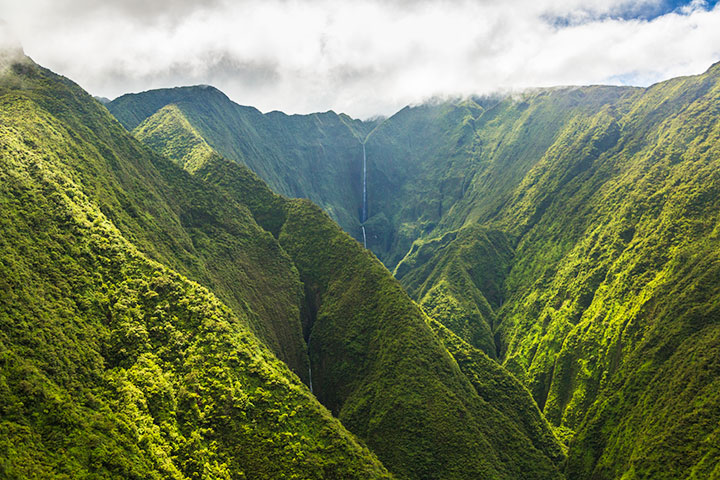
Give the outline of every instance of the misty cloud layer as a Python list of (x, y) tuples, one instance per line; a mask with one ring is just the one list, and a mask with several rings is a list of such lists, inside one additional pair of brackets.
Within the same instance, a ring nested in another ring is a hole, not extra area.
[(400, 107), (434, 96), (478, 94), (536, 86), (601, 83), (646, 85), (673, 76), (700, 73), (720, 59), (720, 8), (698, 0), (680, 7), (663, 0), (513, 0), (505, 1), (399, 0), (379, 1), (315, 0), (176, 1), (116, 0), (99, 3), (93, 0), (0, 0), (0, 12), (33, 60), (77, 81), (93, 94), (112, 98), (128, 91), (201, 83), (215, 85), (237, 102), (268, 110), (304, 113), (331, 109), (362, 117), (392, 113)]

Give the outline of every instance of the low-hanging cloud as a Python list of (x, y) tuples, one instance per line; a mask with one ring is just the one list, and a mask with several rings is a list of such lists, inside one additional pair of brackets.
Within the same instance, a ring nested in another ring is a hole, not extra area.
[(538, 86), (599, 83), (646, 84), (673, 76), (702, 72), (720, 57), (720, 8), (698, 0), (676, 8), (664, 0), (510, 0), (505, 2), (449, 0), (376, 0), (363, 2), (351, 0), (202, 0), (113, 0), (99, 3), (93, 0), (0, 0), (0, 13), (22, 41), (26, 53), (44, 65), (75, 80), (92, 93), (112, 98), (125, 92), (199, 83), (215, 85), (240, 104), (254, 105), (264, 111), (276, 109), (300, 113), (333, 109), (361, 117), (391, 113), (404, 105), (435, 96), (479, 94)]

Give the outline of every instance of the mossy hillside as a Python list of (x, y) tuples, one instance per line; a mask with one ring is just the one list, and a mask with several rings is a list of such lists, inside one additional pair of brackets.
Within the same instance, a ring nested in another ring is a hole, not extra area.
[[(720, 456), (715, 441), (719, 434), (717, 420), (720, 410), (718, 395), (718, 347), (720, 338), (717, 320), (720, 310), (718, 278), (717, 238), (713, 243), (692, 253), (682, 251), (675, 262), (677, 272), (647, 288), (642, 293), (648, 300), (646, 304), (638, 303), (624, 320), (627, 325), (611, 328), (613, 337), (602, 343), (597, 339), (603, 332), (597, 326), (582, 334), (571, 332), (567, 341), (573, 347), (562, 352), (558, 363), (563, 365), (563, 376), (573, 381), (572, 373), (567, 373), (568, 357), (580, 358), (583, 366), (588, 356), (594, 355), (603, 371), (595, 376), (584, 373), (572, 395), (557, 389), (570, 399), (563, 413), (569, 424), (580, 411), (579, 393), (589, 396), (597, 390), (596, 398), (579, 427), (572, 443), (568, 473), (573, 478), (616, 478), (620, 477), (644, 479), (699, 478), (717, 478)], [(600, 345), (595, 352), (589, 353), (590, 340)]]
[(368, 245), (391, 270), (404, 257), (414, 240), (428, 235), (435, 236), (496, 213), (529, 169), (542, 155), (565, 125), (576, 115), (588, 115), (636, 91), (630, 88), (592, 87), (538, 90), (511, 97), (495, 97), (439, 102), (404, 109), (387, 119), (363, 122), (330, 112), (310, 115), (285, 115), (279, 112), (263, 114), (252, 108), (238, 106), (213, 87), (183, 87), (122, 96), (107, 106), (129, 130), (134, 129), (169, 104), (180, 110), (194, 131), (222, 156), (248, 166), (277, 192), (288, 196), (309, 198), (326, 210), (345, 230), (360, 240), (359, 218), (361, 194), (361, 140), (366, 142), (368, 165)]
[[(459, 104), (454, 102), (423, 105), (416, 107), (407, 107), (383, 122), (374, 129), (366, 141), (368, 165), (368, 231), (371, 237), (368, 245), (389, 268), (393, 269), (406, 253), (414, 240), (431, 231), (456, 198), (462, 195), (464, 179), (447, 173), (448, 169), (442, 172), (435, 171), (431, 178), (424, 178), (427, 173), (427, 158), (441, 159), (445, 165), (453, 165), (463, 155), (456, 150), (472, 132), (474, 119), (482, 113), (483, 107), (472, 101)], [(378, 222), (381, 217), (386, 221)]]
[[(366, 441), (391, 471), (406, 478), (560, 478), (559, 466), (542, 451), (537, 450), (527, 436), (511, 422), (487, 422), (496, 415), (495, 407), (481, 398), (427, 325), (425, 316), (376, 258), (334, 225), (324, 213), (308, 202), (294, 201), (289, 205), (287, 220), (280, 233), (280, 242), (294, 260), (317, 308), (310, 332), (310, 354), (313, 367), (313, 384), (319, 399), (334, 412), (347, 427)], [(515, 448), (505, 450), (510, 443)]]
[[(648, 118), (646, 144), (640, 144), (634, 135), (620, 144), (612, 160), (620, 173), (588, 200), (588, 228), (561, 266), (545, 294), (535, 294), (549, 333), (539, 344), (530, 372), (552, 371), (545, 411), (551, 420), (584, 431), (593, 427), (593, 434), (584, 433), (579, 440), (573, 471), (610, 479), (620, 470), (629, 470), (628, 478), (680, 478), (708, 470), (714, 455), (703, 440), (716, 429), (700, 418), (718, 418), (713, 398), (704, 393), (714, 382), (702, 372), (711, 367), (705, 359), (715, 327), (717, 292), (714, 288), (716, 269), (717, 190), (718, 74), (712, 70), (704, 75), (658, 84), (631, 105), (621, 122), (625, 125), (637, 125), (655, 105), (675, 105), (674, 115)], [(615, 431), (596, 432), (600, 412), (614, 416)], [(668, 426), (683, 418), (683, 427), (660, 431), (656, 425)], [(558, 297), (565, 299), (558, 309)], [(572, 218), (567, 224), (581, 223)], [(587, 418), (588, 409), (596, 414)]]
[(287, 196), (308, 198), (322, 207), (347, 231), (360, 238), (359, 215), (361, 204), (362, 141), (376, 122), (364, 122), (330, 112), (307, 115), (286, 115), (280, 112), (263, 114), (254, 108), (237, 105), (216, 89), (204, 86), (158, 90), (121, 96), (107, 106), (128, 130), (133, 130), (168, 104), (182, 111), (185, 119), (213, 149), (225, 158), (247, 166), (269, 184), (274, 191)]
[(66, 125), (28, 98), (6, 94), (0, 99), (0, 150), (3, 167), (0, 171), (0, 427), (0, 475), (7, 478), (388, 478), (388, 474), (371, 453), (354, 439), (312, 396), (296, 376), (247, 329), (248, 319), (228, 309), (208, 290), (139, 253), (85, 192), (76, 172), (63, 163), (63, 144), (75, 142)]
[[(248, 166), (277, 192), (288, 196), (309, 198), (322, 207), (346, 230), (361, 239), (358, 219), (361, 206), (362, 151), (360, 143), (376, 135), (387, 137), (383, 132), (390, 130), (393, 134), (408, 130), (418, 138), (424, 139), (417, 148), (437, 150), (435, 136), (445, 138), (443, 129), (455, 129), (455, 123), (467, 112), (476, 115), (482, 108), (477, 102), (471, 101), (411, 109), (410, 127), (395, 119), (403, 117), (404, 111), (390, 119), (361, 121), (331, 112), (308, 115), (287, 115), (277, 112), (262, 114), (253, 108), (238, 106), (214, 88), (205, 86), (166, 89), (121, 96), (107, 106), (128, 130), (135, 129), (169, 105), (182, 111), (186, 121), (213, 149), (226, 158)], [(404, 137), (396, 141), (401, 145), (395, 149), (393, 139), (380, 150), (369, 151), (369, 184), (373, 219), (368, 219), (372, 249), (382, 257), (395, 243), (394, 218), (388, 223), (392, 210), (384, 207), (388, 201), (387, 189), (396, 200), (393, 189), (419, 170), (405, 152), (410, 141), (406, 131)], [(467, 120), (451, 137), (457, 142), (472, 131)], [(416, 228), (408, 224), (406, 243)], [(434, 126), (432, 120), (445, 118), (441, 125)], [(425, 199), (417, 194), (413, 200), (423, 203)], [(427, 198), (433, 202), (437, 192), (433, 191)], [(405, 254), (406, 246), (404, 242), (399, 255)], [(491, 104), (494, 100), (485, 99), (481, 104)], [(371, 141), (367, 147), (372, 150), (374, 145)], [(449, 179), (448, 184), (458, 182)], [(436, 216), (436, 207), (431, 216)]]
[(190, 145), (197, 145), (197, 132), (172, 109), (168, 117), (161, 110), (134, 131), (157, 150), (180, 156), (173, 159), (178, 165), (194, 166), (194, 176), (223, 190), (250, 209), (258, 222), (274, 234), (293, 260), (303, 280), (305, 293), (304, 324), (312, 361), (314, 393), (355, 433), (366, 441), (395, 474), (409, 478), (560, 478), (558, 458), (551, 459), (530, 440), (524, 431), (500, 419), (491, 426), (486, 419), (496, 415), (496, 410), (481, 398), (428, 327), (424, 316), (389, 273), (368, 251), (362, 248), (316, 207), (305, 201), (289, 201), (272, 193), (260, 179), (244, 167), (212, 155), (202, 155), (203, 163), (192, 162), (195, 148), (166, 148), (177, 138), (188, 138)]
[[(521, 226), (530, 222), (534, 223), (516, 249), (516, 261), (510, 276), (510, 289), (521, 295), (536, 282), (535, 290), (550, 298), (555, 297), (554, 289), (539, 286), (541, 277), (562, 282), (561, 295), (580, 302), (567, 302), (563, 309), (577, 320), (593, 299), (593, 293), (605, 278), (608, 265), (621, 254), (630, 255), (649, 264), (658, 264), (650, 260), (655, 251), (644, 241), (649, 233), (660, 236), (672, 235), (677, 228), (674, 222), (688, 222), (675, 213), (674, 219), (663, 222), (669, 232), (659, 231), (658, 219), (651, 216), (658, 216), (666, 194), (677, 195), (670, 186), (684, 184), (694, 185), (706, 181), (690, 174), (697, 166), (701, 158), (710, 159), (705, 155), (700, 155), (694, 161), (675, 165), (676, 170), (685, 172), (682, 177), (674, 177), (661, 161), (668, 146), (656, 145), (657, 131), (639, 153), (634, 142), (626, 143), (623, 137), (616, 138), (609, 150), (592, 153), (592, 145), (608, 135), (608, 129), (617, 131), (617, 123), (628, 121), (621, 117), (615, 121), (604, 113), (584, 124), (575, 126), (554, 146), (537, 170), (545, 173), (542, 180), (528, 180), (532, 187), (527, 193), (519, 193), (523, 199), (509, 206), (508, 224)], [(655, 226), (639, 232), (636, 224), (638, 217), (645, 216)], [(561, 263), (593, 265), (589, 270), (557, 264)], [(576, 173), (559, 178), (552, 175), (553, 170)], [(542, 213), (530, 206), (537, 203), (547, 204)], [(567, 163), (572, 161), (589, 164), (582, 169)], [(540, 194), (536, 202), (529, 202), (527, 197)], [(562, 298), (553, 300), (555, 304), (562, 303)], [(543, 198), (555, 198), (552, 203)], [(586, 134), (578, 135), (585, 128)]]
[(141, 141), (153, 150), (166, 157), (179, 162), (179, 166), (190, 173), (193, 173), (200, 168), (214, 155), (214, 151), (192, 126), (176, 105), (170, 104), (163, 107), (133, 130), (133, 136)]
[[(443, 280), (447, 283), (444, 284), (449, 285), (453, 285), (455, 289), (455, 292), (462, 291), (466, 290), (467, 288), (468, 282), (464, 282), (464, 283), (460, 280), (451, 276), (447, 275), (448, 270), (443, 271), (442, 269), (438, 269), (438, 270), (435, 274), (435, 278), (443, 278)], [(466, 256), (465, 261), (465, 263), (471, 265), (476, 262), (477, 262), (477, 255), (473, 255), (475, 256)], [(445, 298), (441, 299), (445, 301), (446, 302), (442, 303), (438, 301), (437, 303), (444, 306), (450, 303), (450, 302), (446, 300), (449, 296), (446, 292), (445, 294)], [(432, 286), (430, 286), (434, 283), (432, 281), (427, 283), (428, 289), (428, 291), (433, 291), (433, 293), (438, 291), (439, 289), (432, 290)], [(277, 219), (278, 219), (282, 218), (284, 214), (280, 214), (274, 213), (270, 216)], [(573, 122), (568, 121), (565, 123), (574, 126), (576, 123), (582, 121), (580, 120), (573, 120)], [(454, 300), (458, 297), (463, 298), (465, 297), (463, 296), (462, 296), (458, 293), (453, 295), (453, 297), (449, 297)], [(480, 281), (483, 281), (483, 276), (487, 281), (487, 277), (484, 273), (479, 278)], [(459, 315), (447, 315), (452, 319), (457, 319)], [(457, 256), (452, 254), (451, 254), (447, 256), (448, 259), (453, 258), (457, 258)], [(477, 300), (476, 305), (480, 304), (484, 306), (485, 302), (481, 303), (481, 300)], [(493, 347), (492, 345), (488, 347), (488, 351), (493, 351)], [(559, 136), (559, 132), (558, 134), (556, 130), (553, 134), (555, 136)], [(439, 263), (443, 263), (439, 260), (443, 257), (438, 257), (438, 260), (435, 260)], [(515, 108), (514, 104), (507, 107), (508, 108)], [(550, 139), (553, 139), (554, 137), (550, 135), (546, 136)], [(326, 402), (332, 404), (332, 401), (327, 401), (329, 400), (325, 399)], [(462, 328), (457, 328), (459, 326), (455, 325), (458, 331), (462, 330), (460, 329)], [(423, 278), (421, 274), (417, 274), (418, 277)], [(466, 238), (472, 238), (469, 234)], [(487, 325), (487, 323), (493, 323), (485, 321), (485, 325)], [(316, 376), (321, 375), (320, 373), (316, 373)], [(434, 300), (433, 296), (428, 297)], [(548, 105), (553, 103), (548, 101)], [(562, 111), (562, 109), (557, 109), (557, 111)], [(455, 261), (455, 266), (457, 266), (457, 261)], [(533, 118), (538, 117), (536, 116), (534, 117), (527, 117), (529, 118)], [(490, 282), (496, 284), (499, 282)], [(583, 116), (579, 118), (585, 118), (585, 116)], [(449, 270), (455, 270), (455, 268), (453, 268)], [(441, 273), (445, 273), (445, 275), (441, 275)], [(322, 391), (322, 388), (317, 391)], [(599, 101), (595, 103), (602, 103)], [(543, 151), (540, 149), (538, 149), (538, 151)], [(497, 288), (495, 292), (499, 291)], [(583, 139), (583, 144), (585, 140), (586, 139)], [(276, 211), (279, 209), (273, 209)], [(445, 264), (450, 264), (450, 262), (449, 262)], [(434, 312), (437, 314), (440, 312)], [(528, 108), (524, 109), (523, 110), (523, 111), (527, 109)], [(460, 243), (459, 241), (458, 246)], [(519, 142), (519, 140), (516, 141)], [(520, 183), (520, 181), (517, 182)], [(508, 196), (510, 196), (509, 193)], [(499, 277), (502, 278), (502, 276)], [(466, 258), (469, 257), (471, 258)], [(430, 264), (433, 265), (435, 264)], [(307, 281), (306, 284), (307, 286)], [(447, 292), (447, 287), (446, 290)], [(497, 299), (497, 294), (496, 297)]]
[(468, 343), (480, 349), (494, 359), (497, 355), (493, 329), (496, 319), (496, 311), (504, 302), (504, 282), (513, 257), (510, 239), (502, 232), (489, 230), (476, 224), (456, 231), (449, 232), (437, 239), (417, 241), (395, 270), (395, 274), (409, 293), (430, 316), (448, 328)]
[(150, 257), (207, 286), (235, 311), (243, 313), (253, 331), (300, 375), (304, 377), (307, 371), (307, 360), (299, 319), (303, 289), (291, 260), (283, 253), (274, 239), (258, 226), (245, 208), (174, 166), (170, 161), (153, 154), (127, 133), (104, 108), (72, 82), (36, 65), (24, 56), (1, 78), (0, 89), (5, 95), (4, 104), (13, 111), (13, 120), (23, 120), (23, 113), (15, 105), (29, 100), (52, 119), (45, 122), (54, 133), (39, 131), (25, 119), (22, 127), (29, 142), (43, 150), (59, 169), (67, 171), (125, 236)]
[[(693, 361), (703, 370), (715, 368), (704, 359), (714, 332), (714, 291), (694, 284), (712, 285), (712, 280), (702, 280), (714, 270), (713, 247), (704, 246), (716, 226), (715, 188), (718, 66), (703, 75), (671, 80), (646, 89), (618, 89), (599, 87), (542, 91), (523, 100), (512, 99), (485, 110), (475, 121), (478, 145), (476, 173), (465, 194), (430, 233), (426, 233), (395, 271), (408, 275), (421, 275), (433, 265), (434, 251), (447, 251), (457, 227), (478, 223), (507, 232), (517, 245), (504, 288), (506, 295), (496, 323), (501, 357), (530, 388), (550, 420), (570, 436), (576, 427), (581, 432), (570, 453), (570, 478), (677, 478), (711, 476), (716, 460), (710, 442), (716, 433), (711, 419), (719, 418), (710, 391), (714, 384), (706, 375), (692, 372)], [(653, 332), (654, 341), (664, 345), (663, 357), (676, 349), (696, 360), (683, 360), (679, 353), (661, 360), (638, 342)], [(700, 263), (687, 278), (677, 278), (678, 259), (687, 255)], [(688, 317), (680, 311), (688, 305), (705, 313), (693, 317), (697, 336), (681, 326)], [(697, 290), (693, 301), (670, 285)], [(437, 289), (446, 292), (449, 276), (438, 276)], [(657, 310), (662, 294), (675, 310)], [(671, 373), (676, 363), (685, 378), (677, 381)], [(651, 439), (645, 428), (663, 439)]]
[[(559, 465), (565, 462), (565, 449), (558, 440), (552, 428), (540, 411), (530, 393), (524, 386), (493, 359), (479, 349), (473, 347), (436, 320), (430, 319), (428, 323), (481, 397), (497, 411), (495, 415), (488, 417), (489, 421), (507, 425), (512, 425), (529, 438), (535, 448)], [(513, 446), (509, 444), (505, 448), (512, 451)]]
[(530, 91), (518, 95), (420, 106), (404, 109), (378, 126), (367, 140), (368, 161), (372, 167), (368, 175), (370, 207), (371, 215), (382, 213), (389, 219), (390, 229), (383, 243), (373, 244), (373, 249), (391, 269), (406, 255), (414, 240), (438, 237), (465, 225), (490, 221), (510, 199), (514, 190), (573, 118), (592, 116), (603, 108), (633, 94), (638, 89), (611, 87), (573, 87)]
[(592, 86), (588, 87), (568, 87), (532, 90), (506, 98), (492, 109), (484, 113), (475, 123), (475, 136), (472, 140), (471, 154), (477, 167), (463, 197), (441, 223), (442, 228), (452, 227), (458, 228), (466, 224), (491, 222), (508, 203), (528, 174), (544, 156), (547, 151), (573, 122), (594, 116), (599, 112), (635, 95), (640, 89), (623, 87)]
[[(368, 139), (369, 181), (380, 189), (371, 193), (371, 246), (388, 265), (405, 258), (396, 272), (412, 265), (421, 279), (441, 257), (455, 258), (447, 247), (461, 228), (478, 224), (490, 230), (503, 231), (513, 242), (514, 256), (504, 282), (503, 306), (496, 311), (495, 333), (501, 359), (528, 386), (550, 420), (570, 438), (578, 432), (570, 452), (570, 474), (582, 478), (613, 478), (623, 472), (629, 478), (648, 478), (655, 474), (673, 478), (714, 474), (713, 430), (702, 418), (715, 418), (712, 394), (702, 397), (713, 384), (692, 369), (692, 360), (680, 369), (688, 377), (678, 382), (670, 375), (681, 351), (704, 366), (701, 353), (683, 342), (692, 338), (708, 349), (713, 328), (702, 323), (698, 337), (680, 327), (688, 316), (679, 315), (688, 297), (668, 289), (673, 281), (692, 288), (693, 278), (680, 279), (678, 258), (698, 258), (695, 273), (712, 272), (712, 247), (701, 246), (714, 230), (714, 132), (717, 115), (717, 65), (705, 75), (676, 79), (644, 89), (607, 87), (545, 89), (482, 104), (450, 108), (440, 105), (409, 109), (382, 123)], [(691, 439), (667, 430), (661, 443), (641, 433), (659, 425), (671, 425), (676, 417), (693, 433)], [(673, 333), (659, 360), (640, 342), (647, 336), (660, 343), (659, 325)], [(713, 293), (703, 286), (693, 297), (712, 319)], [(436, 271), (448, 307), (457, 307), (449, 276)], [(656, 310), (662, 291), (675, 306)], [(457, 110), (459, 119), (435, 130), (434, 124), (452, 117)], [(638, 362), (648, 353), (653, 359), (646, 370)], [(643, 390), (652, 386), (659, 395), (641, 396)], [(657, 460), (656, 466), (642, 460), (645, 454)], [(699, 413), (694, 418), (689, 409), (697, 403)], [(385, 198), (386, 206), (378, 210), (378, 200)], [(416, 251), (406, 252), (419, 237)], [(417, 136), (418, 131), (438, 134)], [(457, 279), (464, 290), (463, 275)]]
[(200, 133), (195, 130), (180, 109), (174, 103), (163, 107), (133, 130), (133, 135), (157, 153), (162, 154), (184, 170), (205, 181), (210, 189), (218, 186), (221, 191), (228, 192), (228, 199), (232, 197), (252, 212), (253, 217), (262, 228), (268, 231), (276, 238), (286, 218), (285, 209), (285, 199), (271, 191), (263, 181), (253, 172), (243, 165), (231, 166), (230, 161), (223, 158), (205, 142)]
[[(243, 167), (216, 156), (196, 170), (194, 175), (222, 188), (249, 207), (259, 224), (272, 231), (295, 262), (305, 286), (306, 300), (304, 327), (310, 350), (314, 392), (351, 430), (365, 440), (394, 473), (410, 478), (473, 478), (478, 475), (497, 478), (557, 478), (558, 467), (526, 437), (525, 432), (500, 419), (490, 427), (485, 419), (496, 416), (495, 408), (481, 399), (427, 327), (422, 314), (384, 267), (317, 208), (307, 202), (287, 200), (271, 192), (261, 180)], [(170, 139), (159, 125), (157, 134), (148, 141), (159, 149), (165, 148), (154, 139)], [(505, 453), (510, 443), (524, 454)], [(477, 447), (487, 453), (476, 456)], [(458, 418), (447, 412), (462, 412)], [(175, 160), (180, 164), (189, 164), (181, 158)]]
[[(437, 252), (450, 259), (456, 246), (454, 225), (485, 224), (486, 228), (503, 230), (513, 239), (514, 255), (504, 282), (505, 301), (496, 314), (495, 332), (501, 360), (527, 385), (551, 422), (571, 441), (568, 478), (714, 478), (718, 455), (711, 443), (716, 436), (717, 404), (713, 357), (717, 315), (716, 266), (717, 194), (718, 66), (702, 75), (671, 80), (646, 89), (630, 89), (611, 101), (594, 103), (592, 109), (573, 110), (553, 127), (553, 135), (536, 135), (536, 129), (518, 130), (517, 143), (530, 145), (538, 154), (531, 159), (520, 156), (504, 170), (484, 170), (435, 231), (420, 240), (396, 270), (403, 278), (425, 277), (427, 269), (434, 269)], [(510, 177), (514, 180), (496, 196), (490, 188)], [(490, 122), (478, 130), (478, 139), (491, 135)], [(447, 291), (448, 275), (440, 275), (436, 286)], [(479, 117), (488, 121), (491, 109)], [(548, 143), (537, 145), (537, 139), (546, 138)], [(502, 158), (498, 148), (492, 159)]]
[[(440, 253), (452, 259), (456, 228), (477, 223), (508, 233), (516, 250), (504, 285), (505, 299), (497, 314), (496, 332), (502, 360), (528, 385), (549, 419), (571, 438), (575, 429), (580, 432), (570, 451), (570, 478), (658, 478), (712, 477), (717, 460), (711, 443), (716, 434), (713, 420), (718, 418), (712, 375), (692, 371), (694, 361), (702, 372), (714, 370), (704, 351), (713, 352), (715, 308), (713, 234), (716, 228), (717, 90), (718, 66), (703, 75), (671, 80), (646, 89), (618, 89), (599, 87), (542, 91), (521, 101), (511, 98), (485, 110), (475, 120), (478, 163), (468, 171), (474, 176), (463, 196), (430, 232), (413, 231), (422, 237), (395, 271), (401, 278), (424, 277)], [(435, 288), (447, 295), (450, 275), (439, 275)], [(682, 263), (696, 260), (697, 267), (678, 276)], [(456, 313), (459, 302), (444, 301), (443, 306)], [(656, 307), (662, 300), (668, 308)]]
[[(547, 318), (539, 312), (516, 314), (511, 310), (543, 305), (537, 295), (557, 295), (552, 308), (562, 310), (569, 318), (562, 324), (567, 327), (574, 324), (592, 299), (592, 292), (604, 276), (597, 268), (598, 257), (584, 259), (596, 265), (590, 271), (581, 273), (560, 267), (563, 262), (568, 262), (572, 250), (583, 235), (600, 207), (589, 202), (587, 197), (597, 191), (603, 183), (612, 177), (614, 147), (617, 142), (617, 133), (610, 133), (616, 141), (605, 143), (610, 146), (610, 151), (597, 150), (593, 145), (601, 144), (608, 135), (608, 128), (613, 132), (617, 131), (617, 122), (606, 113), (601, 113), (596, 119), (572, 124), (551, 148), (537, 167), (530, 172), (518, 190), (516, 199), (507, 210), (511, 213), (506, 221), (520, 232), (527, 229), (516, 249), (516, 260), (508, 277), (507, 291), (514, 293), (505, 305), (503, 322), (498, 331), (502, 333), (504, 350), (513, 350), (515, 343), (522, 335), (507, 335), (505, 328), (516, 320), (524, 325), (534, 324), (532, 336), (538, 342), (550, 326)], [(531, 381), (531, 388), (540, 405), (544, 406), (545, 402), (543, 389), (547, 389), (549, 378), (537, 378)], [(549, 288), (548, 283), (561, 276), (567, 284), (560, 292)], [(563, 189), (576, 196), (569, 200), (557, 191)], [(549, 356), (545, 358), (545, 368), (551, 368), (554, 358)], [(540, 353), (522, 354), (523, 359), (536, 355), (540, 361), (544, 348)], [(545, 337), (549, 341), (557, 341), (557, 331)], [(564, 302), (569, 296), (575, 296), (577, 303)], [(569, 212), (578, 212), (574, 219)], [(531, 242), (536, 243), (531, 249), (527, 249)], [(622, 247), (621, 242), (614, 247)], [(560, 348), (559, 343), (552, 348)], [(512, 359), (513, 353), (506, 356)], [(540, 172), (540, 179), (535, 175)]]

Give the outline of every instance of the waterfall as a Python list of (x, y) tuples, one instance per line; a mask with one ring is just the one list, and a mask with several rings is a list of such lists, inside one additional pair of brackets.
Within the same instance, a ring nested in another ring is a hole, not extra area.
[(363, 187), (362, 202), (361, 227), (363, 236), (363, 243), (365, 248), (367, 248), (366, 236), (366, 232), (364, 224), (367, 219), (367, 179), (366, 156), (365, 143), (362, 143), (363, 159), (363, 164), (362, 183)]
[(313, 393), (312, 372), (311, 362), (310, 355), (310, 341), (309, 337), (307, 342), (308, 360), (308, 366), (309, 382), (309, 386), (311, 393)]
[(313, 389), (312, 376), (312, 368), (309, 360), (308, 374), (309, 372), (309, 386), (311, 393), (314, 393)]
[(366, 158), (366, 154), (365, 145), (363, 142), (362, 146), (363, 152), (363, 176), (362, 180), (363, 184), (362, 210), (361, 224), (367, 220), (367, 181)]

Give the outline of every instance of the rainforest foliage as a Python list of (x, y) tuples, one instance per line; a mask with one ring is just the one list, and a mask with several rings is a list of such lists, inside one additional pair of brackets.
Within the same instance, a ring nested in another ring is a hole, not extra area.
[[(9, 478), (430, 478), (561, 479), (565, 454), (527, 390), (499, 365), (484, 378), (482, 358), (462, 371), (424, 314), (385, 267), (308, 200), (288, 200), (273, 193), (253, 172), (215, 153), (177, 107), (164, 106), (156, 120), (137, 126), (136, 135), (165, 156), (152, 153), (116, 122), (104, 107), (72, 83), (18, 56), (3, 70), (0, 97), (2, 176), (0, 202), (2, 267), (0, 405), (0, 472)], [(505, 396), (476, 387), (499, 379), (524, 416), (510, 415), (496, 400)]]
[[(128, 130), (147, 131), (162, 126), (170, 113), (162, 108), (167, 106), (181, 114), (194, 132), (218, 154), (247, 166), (264, 180), (277, 193), (288, 196), (308, 198), (323, 208), (347, 231), (360, 238), (359, 214), (361, 207), (362, 149), (360, 143), (374, 126), (376, 122), (361, 122), (331, 111), (309, 115), (286, 115), (280, 112), (263, 114), (256, 109), (235, 104), (217, 89), (207, 86), (199, 86), (158, 90), (137, 94), (125, 95), (108, 104), (108, 108)], [(193, 148), (195, 144), (183, 146), (183, 139), (172, 135), (170, 131), (161, 129), (173, 142), (162, 142), (167, 154), (178, 148)], [(176, 152), (180, 158), (183, 152)]]
[[(237, 105), (213, 87), (184, 87), (123, 96), (103, 106), (72, 82), (38, 66), (18, 51), (0, 52), (0, 476), (10, 478), (261, 478), (709, 479), (720, 478), (720, 152), (720, 65), (701, 75), (674, 79), (646, 88), (568, 87), (407, 107), (390, 118), (364, 122), (331, 112), (290, 116)], [(363, 143), (368, 161), (368, 250), (359, 245)]]
[[(564, 452), (527, 391), (499, 365), (494, 364), (495, 372), (504, 384), (514, 386), (507, 393), (526, 415), (527, 425), (520, 425), (521, 420), (501, 414), (503, 408), (487, 389), (478, 390), (428, 325), (429, 320), (379, 261), (345, 233), (320, 209), (306, 200), (287, 200), (275, 194), (248, 169), (215, 155), (197, 155), (196, 149), (174, 150), (171, 145), (176, 137), (197, 137), (187, 120), (179, 117), (179, 111), (167, 106), (135, 129), (136, 136), (159, 151), (184, 155), (173, 158), (177, 164), (193, 170), (195, 175), (248, 206), (259, 224), (274, 234), (297, 268), (307, 296), (302, 322), (309, 349), (314, 393), (349, 430), (363, 439), (393, 473), (403, 478), (560, 478)], [(477, 380), (489, 382), (479, 356), (467, 362), (475, 365)], [(199, 167), (194, 158), (204, 159)]]
[[(283, 329), (296, 331), (303, 352), (298, 298), (302, 291), (296, 271), (271, 234), (258, 227), (247, 210), (200, 184), (169, 162), (143, 149), (109, 115), (106, 110), (75, 85), (31, 63), (27, 58), (15, 57), (1, 73), (0, 90), (0, 325), (0, 475), (4, 478), (215, 478), (386, 478), (390, 476), (375, 456), (339, 423), (265, 344), (282, 345), (285, 338), (279, 331), (262, 341), (252, 331), (283, 324)], [(265, 280), (246, 279), (233, 290), (225, 284), (207, 281), (234, 306), (226, 306), (211, 291), (150, 257), (163, 260), (205, 281), (227, 274), (230, 281), (239, 283), (246, 262), (269, 272)], [(271, 289), (264, 301), (287, 302), (274, 310), (262, 310), (251, 290)], [(213, 262), (221, 259), (234, 266), (225, 270)], [(186, 201), (172, 196), (182, 189)], [(195, 202), (196, 211), (182, 210)], [(222, 211), (225, 221), (212, 217)]]
[[(531, 393), (538, 408), (569, 447), (565, 475), (572, 479), (641, 479), (720, 478), (720, 393), (720, 332), (719, 203), (720, 65), (701, 75), (674, 79), (646, 88), (592, 86), (540, 89), (505, 97), (473, 98), (458, 102), (437, 102), (404, 109), (386, 120), (362, 123), (338, 116), (344, 127), (327, 136), (294, 135), (296, 125), (319, 125), (319, 116), (254, 115), (255, 132), (233, 127), (234, 140), (220, 134), (225, 112), (245, 110), (228, 102), (201, 112), (200, 94), (184, 89), (182, 99), (165, 91), (124, 96), (110, 104), (110, 109), (145, 142), (151, 126), (163, 124), (164, 107), (174, 104), (198, 136), (225, 158), (247, 165), (282, 194), (313, 199), (347, 230), (360, 239), (358, 210), (361, 197), (359, 142), (365, 142), (368, 164), (368, 247), (388, 266), (428, 317), (431, 329), (477, 393), (490, 391), (482, 385), (493, 385), (490, 358), (505, 376), (509, 370)], [(278, 201), (266, 194), (267, 202), (250, 207), (256, 219), (281, 240), (292, 219), (277, 221), (270, 212)], [(306, 290), (322, 291), (327, 274), (316, 284), (306, 281), (327, 265), (302, 266), (302, 254), (283, 243), (296, 264)], [(274, 156), (263, 155), (266, 164), (256, 168), (252, 151), (285, 152)], [(349, 195), (323, 198), (326, 181)], [(341, 400), (318, 396), (343, 418)], [(297, 180), (296, 190), (284, 189), (273, 175)], [(163, 142), (160, 151), (172, 156), (172, 142)], [(306, 153), (314, 149), (334, 153), (325, 157)], [(285, 169), (289, 157), (302, 171)], [(243, 151), (229, 149), (230, 144), (247, 145)], [(353, 267), (341, 263), (334, 274)], [(551, 459), (553, 450), (536, 447)], [(372, 298), (371, 291), (361, 289), (362, 298)], [(496, 407), (504, 400), (484, 398)], [(352, 319), (355, 311), (337, 310)], [(322, 188), (312, 183), (323, 174)], [(342, 364), (332, 366), (344, 375)]]

